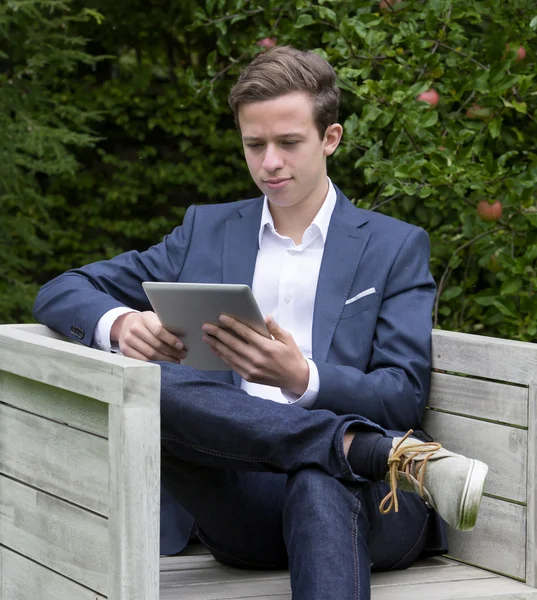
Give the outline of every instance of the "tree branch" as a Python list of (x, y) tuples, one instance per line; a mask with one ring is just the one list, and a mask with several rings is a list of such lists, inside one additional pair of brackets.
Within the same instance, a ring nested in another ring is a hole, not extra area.
[(235, 17), (241, 14), (245, 14), (248, 16), (253, 16), (260, 13), (264, 12), (264, 9), (254, 9), (256, 10), (245, 11), (242, 13), (235, 13), (230, 15), (226, 15), (222, 17), (212, 20), (207, 21), (204, 25), (205, 27), (221, 22), (233, 19)]
[[(452, 269), (448, 263), (439, 283), (435, 300), (434, 313), (434, 327), (436, 327), (438, 323), (438, 310), (439, 300), (444, 288), (451, 273)], [(453, 256), (470, 246), (480, 239), (506, 229), (505, 225), (497, 228), (484, 232), (474, 237), (474, 238), (460, 246), (453, 252)]]
[(237, 59), (234, 59), (230, 57), (230, 62), (210, 80), (210, 84), (212, 85), (215, 81), (225, 74), (232, 66), (238, 62), (239, 62), (248, 55), (248, 51), (244, 51)]
[(453, 48), (447, 44), (444, 43), (437, 40), (427, 40), (436, 43), (440, 46), (445, 48), (458, 55), (466, 58), (477, 65), (481, 68), (485, 70), (489, 70), (489, 67), (483, 64), (464, 53)]

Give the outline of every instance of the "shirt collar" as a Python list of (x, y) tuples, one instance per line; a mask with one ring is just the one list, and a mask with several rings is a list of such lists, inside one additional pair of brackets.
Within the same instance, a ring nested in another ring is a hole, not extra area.
[[(331, 217), (337, 201), (337, 193), (329, 177), (327, 177), (329, 185), (328, 191), (325, 199), (321, 207), (310, 225), (311, 228), (316, 228), (320, 234), (324, 245), (325, 244)], [(263, 236), (267, 228), (272, 232), (277, 234), (272, 216), (269, 208), (267, 195), (265, 195), (258, 238), (259, 246), (261, 248)]]

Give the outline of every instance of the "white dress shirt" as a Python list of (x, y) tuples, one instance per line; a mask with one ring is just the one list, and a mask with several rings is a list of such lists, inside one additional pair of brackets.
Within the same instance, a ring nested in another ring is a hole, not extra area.
[[(330, 220), (336, 203), (337, 195), (332, 182), (328, 179), (329, 187), (326, 199), (311, 224), (304, 233), (301, 244), (296, 245), (291, 238), (280, 235), (275, 229), (267, 198), (265, 197), (259, 232), (259, 245), (252, 285), (252, 292), (264, 317), (271, 315), (282, 328), (290, 332), (308, 363), (310, 370), (308, 387), (302, 397), (276, 387), (253, 383), (242, 380), (241, 388), (250, 394), (282, 403), (296, 403), (304, 407), (312, 406), (317, 396), (319, 388), (319, 378), (317, 368), (312, 359), (312, 328), (314, 304), (320, 268)], [(106, 351), (118, 350), (110, 345), (110, 330), (116, 318), (132, 309), (120, 307), (109, 311), (98, 321), (94, 337), (94, 346)]]

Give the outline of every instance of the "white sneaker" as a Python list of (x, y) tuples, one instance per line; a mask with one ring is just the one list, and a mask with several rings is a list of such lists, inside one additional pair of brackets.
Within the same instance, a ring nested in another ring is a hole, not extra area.
[(385, 514), (393, 510), (398, 511), (397, 488), (418, 493), (427, 503), (431, 505), (450, 526), (460, 530), (470, 530), (474, 528), (477, 518), (488, 468), (483, 462), (450, 452), (435, 442), (428, 443), (410, 437), (412, 429), (403, 438), (394, 438), (388, 465), (389, 469), (386, 478), (390, 485), (391, 491), (383, 500), (379, 507), (381, 513)]

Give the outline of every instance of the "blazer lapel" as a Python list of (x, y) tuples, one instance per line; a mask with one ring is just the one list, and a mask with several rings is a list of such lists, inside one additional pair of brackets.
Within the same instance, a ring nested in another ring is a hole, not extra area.
[(313, 360), (323, 363), (326, 359), (334, 333), (356, 274), (357, 269), (371, 234), (360, 229), (367, 221), (366, 213), (356, 207), (338, 190), (338, 200), (329, 227), (322, 260), (316, 294), (314, 309), (312, 339), (312, 348)]
[[(244, 284), (252, 286), (253, 278), (259, 243), (259, 230), (263, 205), (263, 198), (252, 202), (238, 211), (238, 217), (227, 221), (225, 227), (224, 242), (222, 260), (223, 283), (232, 284)], [(236, 386), (240, 386), (241, 377), (232, 370), (233, 380)]]
[(223, 253), (223, 283), (252, 285), (254, 272), (258, 249), (258, 240), (260, 223), (263, 205), (263, 200), (254, 201), (238, 212), (238, 218), (228, 220), (225, 224), (225, 229)]

